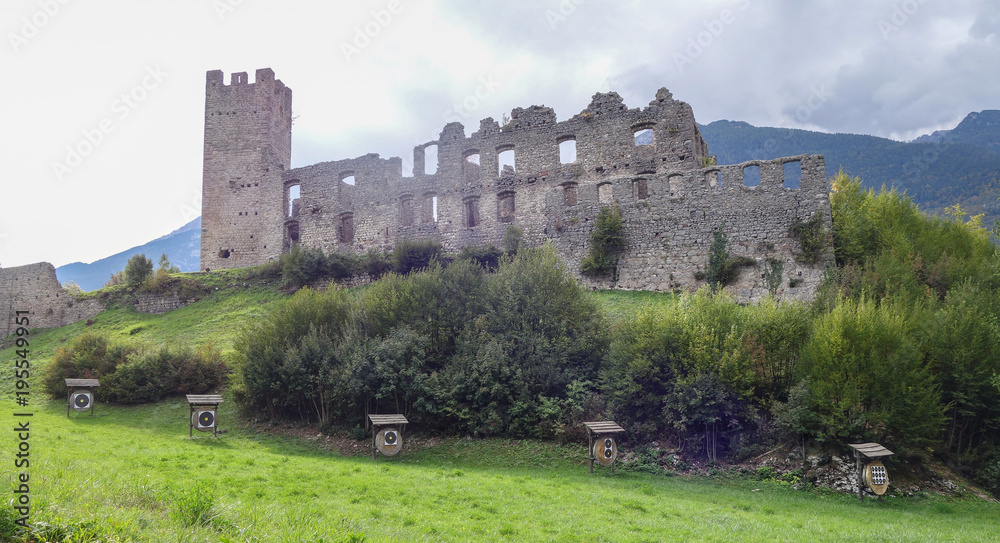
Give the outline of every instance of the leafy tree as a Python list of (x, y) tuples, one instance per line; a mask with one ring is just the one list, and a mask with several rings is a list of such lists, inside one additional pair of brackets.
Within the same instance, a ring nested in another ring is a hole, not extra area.
[(159, 262), (157, 270), (157, 274), (162, 273), (170, 274), (173, 273), (178, 273), (181, 271), (177, 267), (171, 264), (168, 257), (166, 253), (162, 253)]
[(142, 285), (153, 273), (153, 262), (143, 254), (135, 254), (127, 262), (124, 272), (125, 285), (134, 286)]
[(857, 301), (845, 299), (828, 313), (817, 318), (811, 336), (802, 350), (803, 376), (809, 379), (809, 395), (818, 423), (811, 431), (823, 441), (844, 441), (857, 439), (890, 440), (914, 446), (933, 442), (942, 426), (943, 418), (939, 389), (930, 371), (925, 367), (915, 335), (916, 327), (903, 308), (862, 299)]

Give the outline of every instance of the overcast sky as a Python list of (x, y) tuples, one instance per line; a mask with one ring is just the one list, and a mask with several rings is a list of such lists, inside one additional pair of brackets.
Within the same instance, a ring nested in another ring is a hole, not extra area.
[(402, 157), (408, 171), (414, 145), (434, 140), (448, 121), (461, 121), (471, 134), (485, 116), (499, 119), (516, 107), (550, 105), (563, 121), (586, 107), (595, 92), (618, 91), (629, 107), (644, 107), (662, 86), (692, 106), (699, 123), (729, 118), (759, 125), (867, 134), (906, 140), (937, 129), (954, 127), (968, 112), (1000, 108), (1000, 4), (995, 0), (723, 0), (715, 1), (533, 0), (475, 1), (443, 0), (308, 1), (222, 0), (4, 0), (0, 5), (3, 70), (0, 196), (0, 267), (47, 261), (57, 266), (77, 261), (90, 262), (169, 233), (200, 214), (205, 71), (219, 69), (228, 74), (268, 67), (293, 91), (292, 167), (374, 153)]

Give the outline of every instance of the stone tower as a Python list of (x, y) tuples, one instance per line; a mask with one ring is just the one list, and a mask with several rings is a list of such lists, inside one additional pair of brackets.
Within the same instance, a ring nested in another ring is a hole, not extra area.
[[(202, 209), (201, 269), (235, 268), (258, 265), (280, 255), (293, 228), (292, 212), (281, 174), (290, 166), (292, 91), (276, 78), (272, 69), (266, 68), (256, 70), (254, 83), (250, 83), (246, 72), (232, 74), (230, 85), (224, 85), (222, 70), (207, 71), (206, 86)], [(297, 239), (297, 230), (290, 235)]]

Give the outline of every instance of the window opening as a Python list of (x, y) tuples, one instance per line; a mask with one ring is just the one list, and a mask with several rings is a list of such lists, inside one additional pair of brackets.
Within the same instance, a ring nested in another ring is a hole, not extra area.
[(499, 195), (498, 207), (500, 221), (506, 223), (513, 222), (515, 215), (515, 192), (504, 192)]
[(424, 173), (427, 175), (432, 175), (437, 173), (438, 165), (438, 146), (434, 144), (425, 147), (424, 152), (425, 161), (424, 164)]
[(511, 148), (498, 152), (498, 176), (503, 174), (504, 167), (509, 165), (512, 169), (516, 169), (514, 148)]
[(296, 217), (299, 215), (300, 207), (300, 185), (289, 185), (287, 196), (288, 205), (287, 212), (287, 217)]
[(599, 203), (605, 205), (613, 203), (613, 198), (612, 187), (610, 183), (604, 183), (599, 185), (598, 186), (598, 191)]
[(759, 166), (748, 166), (743, 169), (743, 176), (744, 186), (749, 187), (755, 187), (760, 185), (761, 181), (761, 171)]
[(634, 132), (634, 142), (636, 146), (646, 146), (654, 144), (654, 130), (651, 128), (645, 128)]
[(577, 158), (576, 145), (576, 139), (567, 139), (559, 143), (560, 163), (563, 164), (570, 164), (576, 162)]
[(783, 165), (783, 171), (784, 175), (783, 180), (783, 187), (789, 189), (799, 189), (801, 185), (802, 170), (800, 161), (795, 161), (791, 162), (788, 162)]

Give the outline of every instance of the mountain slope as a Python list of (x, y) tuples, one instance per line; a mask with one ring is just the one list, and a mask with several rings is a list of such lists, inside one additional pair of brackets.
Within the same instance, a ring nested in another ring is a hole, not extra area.
[(97, 289), (103, 286), (113, 274), (123, 270), (129, 258), (136, 254), (144, 254), (156, 265), (161, 255), (166, 254), (172, 264), (182, 271), (198, 271), (200, 259), (200, 244), (201, 218), (199, 217), (180, 228), (162, 237), (144, 244), (88, 264), (78, 262), (69, 264), (56, 268), (57, 279), (62, 283), (73, 281), (86, 291)]
[(989, 116), (982, 122), (976, 122), (976, 114), (972, 114), (955, 130), (961, 137), (953, 138), (954, 143), (930, 140), (931, 136), (922, 137), (922, 141), (906, 143), (872, 136), (847, 134), (829, 134), (793, 129), (756, 127), (744, 122), (718, 121), (700, 127), (701, 133), (720, 164), (732, 164), (754, 159), (768, 159), (807, 153), (824, 155), (828, 175), (832, 175), (842, 168), (848, 175), (860, 177), (867, 187), (893, 186), (908, 193), (925, 211), (938, 212), (959, 202), (969, 212), (986, 214), (987, 224), (1000, 217), (1000, 208), (997, 198), (1000, 193), (1000, 156), (990, 142), (1000, 140), (1000, 123), (993, 123)]
[(981, 146), (996, 152), (1000, 152), (1000, 110), (986, 110), (971, 113), (955, 128), (951, 130), (939, 130), (929, 135), (925, 135), (915, 139), (913, 143), (962, 143)]

